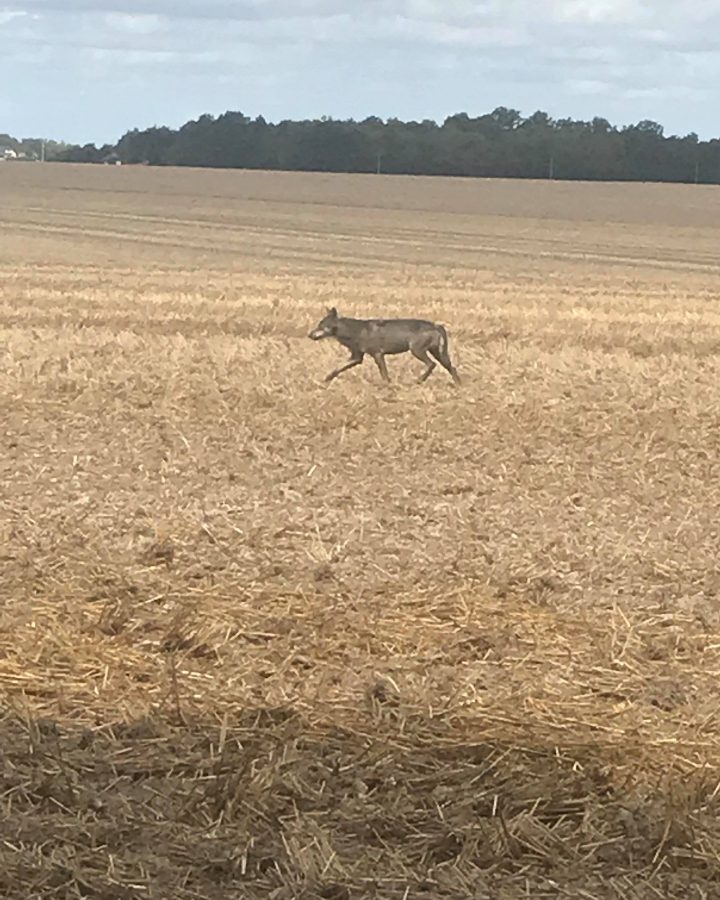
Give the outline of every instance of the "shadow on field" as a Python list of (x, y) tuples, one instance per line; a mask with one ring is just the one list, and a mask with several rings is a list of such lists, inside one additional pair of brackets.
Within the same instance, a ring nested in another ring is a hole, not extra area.
[(612, 762), (591, 746), (573, 748), (571, 756), (552, 748), (460, 741), (450, 722), (425, 718), (396, 720), (392, 692), (379, 685), (371, 700), (382, 714), (374, 734), (308, 725), (290, 709), (243, 714), (221, 726), (197, 723), (180, 726), (159, 719), (81, 730), (50, 720), (25, 721), (8, 712), (1, 724), (3, 840), (0, 844), (0, 893), (7, 898), (59, 897), (130, 898), (289, 898), (532, 897), (711, 897), (720, 891), (718, 802), (714, 785), (688, 777), (681, 786), (658, 785), (655, 792), (612, 784)]

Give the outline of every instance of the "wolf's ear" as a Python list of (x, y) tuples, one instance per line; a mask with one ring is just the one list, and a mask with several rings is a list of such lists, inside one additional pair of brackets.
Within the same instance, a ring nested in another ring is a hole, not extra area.
[(337, 310), (334, 306), (328, 310), (328, 314), (331, 316), (336, 318), (338, 315)]

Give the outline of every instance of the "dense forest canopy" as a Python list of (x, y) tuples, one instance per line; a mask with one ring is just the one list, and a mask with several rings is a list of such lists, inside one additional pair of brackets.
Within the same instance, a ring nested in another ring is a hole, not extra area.
[(176, 129), (160, 127), (128, 131), (115, 145), (68, 147), (54, 155), (60, 161), (141, 163), (159, 165), (339, 172), (377, 172), (421, 175), (720, 183), (720, 139), (700, 141), (697, 135), (666, 136), (660, 124), (647, 120), (623, 127), (612, 126), (606, 119), (597, 117), (589, 121), (554, 119), (540, 110), (525, 118), (517, 110), (500, 107), (476, 118), (460, 112), (447, 118), (441, 125), (428, 119), (421, 122), (370, 117), (360, 121), (330, 119), (272, 122), (229, 111), (220, 116), (204, 115)]

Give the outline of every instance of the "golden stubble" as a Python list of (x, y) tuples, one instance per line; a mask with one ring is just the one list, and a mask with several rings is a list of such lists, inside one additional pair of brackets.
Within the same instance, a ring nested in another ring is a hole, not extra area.
[[(720, 326), (715, 195), (710, 188), (495, 182), (4, 164), (0, 169), (0, 440), (0, 694), (12, 721), (54, 720), (67, 729), (129, 727), (138, 721), (201, 722), (222, 748), (250, 714), (282, 709), (313, 747), (345, 728), (341, 750), (381, 739), (392, 749), (462, 796), (470, 774), (449, 764), (448, 753), (484, 746), (505, 779), (487, 793), (491, 852), (533, 867), (561, 851), (599, 866), (598, 848), (623, 845), (614, 791), (626, 791), (632, 818), (662, 781), (660, 831), (641, 824), (635, 867), (656, 879), (688, 857), (692, 827), (715, 828), (697, 859), (704, 874), (717, 871), (718, 826), (707, 817), (720, 776), (717, 712), (719, 366)], [(371, 361), (326, 387), (321, 380), (344, 356), (340, 346), (305, 338), (329, 304), (352, 316), (425, 316), (445, 323), (464, 385), (458, 392), (439, 368), (425, 385), (414, 384), (423, 366), (405, 356), (388, 361), (393, 384), (384, 388)], [(294, 831), (285, 835), (283, 873), (357, 884), (380, 864), (366, 846), (354, 857), (317, 839), (311, 854)], [(407, 860), (384, 873), (389, 882), (437, 863), (429, 849), (420, 864), (409, 843)], [(480, 863), (449, 849), (457, 891)], [(595, 787), (566, 788), (578, 772), (599, 773)], [(434, 827), (424, 820), (417, 840), (436, 841), (444, 800)], [(564, 812), (547, 813), (567, 788), (572, 795)], [(127, 754), (118, 731), (104, 752)], [(254, 785), (257, 809), (267, 800), (267, 785)], [(470, 821), (452, 831), (479, 841)], [(573, 803), (595, 822), (586, 832)], [(512, 812), (497, 819), (498, 795)], [(225, 798), (224, 815), (236, 814), (236, 801)]]

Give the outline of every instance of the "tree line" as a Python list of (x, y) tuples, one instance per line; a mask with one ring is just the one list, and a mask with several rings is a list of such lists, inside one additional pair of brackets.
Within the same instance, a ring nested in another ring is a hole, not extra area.
[(269, 122), (262, 117), (251, 118), (239, 112), (229, 111), (219, 116), (203, 115), (177, 129), (158, 127), (128, 131), (115, 145), (66, 147), (54, 158), (70, 162), (117, 162), (136, 164), (305, 171), (554, 179), (720, 183), (720, 139), (700, 141), (697, 134), (665, 136), (663, 127), (650, 119), (618, 128), (599, 116), (590, 120), (554, 119), (540, 110), (525, 118), (517, 110), (500, 107), (476, 118), (460, 112), (439, 123), (428, 119), (420, 122), (370, 117), (360, 121), (323, 118), (317, 120)]
[(67, 150), (74, 149), (66, 143), (48, 140), (41, 138), (28, 138), (18, 139), (6, 133), (0, 133), (0, 158), (7, 151), (11, 151), (20, 158), (31, 160), (39, 160), (43, 158), (57, 158)]

